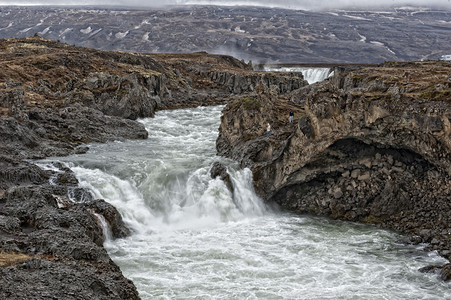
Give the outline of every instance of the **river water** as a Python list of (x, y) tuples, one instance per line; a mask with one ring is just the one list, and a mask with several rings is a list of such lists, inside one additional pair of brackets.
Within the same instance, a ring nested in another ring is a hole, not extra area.
[(263, 68), (265, 71), (288, 72), (299, 72), (303, 74), (305, 80), (310, 84), (311, 84), (325, 80), (325, 79), (334, 75), (334, 71), (331, 71), (330, 68), (317, 68), (295, 67), (273, 67), (267, 66)]
[[(143, 299), (451, 299), (450, 283), (441, 282), (437, 275), (420, 273), (418, 269), (430, 264), (442, 264), (446, 261), (433, 252), (423, 252), (420, 246), (407, 246), (397, 242), (401, 238), (397, 234), (366, 225), (336, 221), (318, 217), (302, 216), (271, 210), (256, 196), (252, 188), (250, 170), (240, 170), (235, 162), (215, 156), (215, 147), (222, 106), (157, 112), (155, 118), (141, 120), (149, 132), (148, 140), (116, 142), (90, 145), (89, 153), (57, 159), (71, 167), (83, 187), (88, 188), (96, 198), (102, 198), (117, 207), (133, 233), (129, 238), (105, 241), (105, 246), (111, 257), (121, 268), (125, 276), (133, 281)], [(220, 179), (211, 179), (209, 174), (211, 163), (219, 161), (228, 166), (235, 188), (233, 195)]]

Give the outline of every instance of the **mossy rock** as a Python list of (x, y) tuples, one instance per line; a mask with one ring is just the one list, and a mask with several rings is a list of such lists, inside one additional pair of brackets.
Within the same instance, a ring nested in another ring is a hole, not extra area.
[(258, 110), (262, 107), (262, 103), (255, 99), (250, 97), (247, 97), (242, 99), (242, 106), (247, 110)]
[(451, 101), (451, 90), (443, 90), (441, 91), (428, 91), (421, 94), (420, 97), (421, 99), (430, 100), (440, 100)]

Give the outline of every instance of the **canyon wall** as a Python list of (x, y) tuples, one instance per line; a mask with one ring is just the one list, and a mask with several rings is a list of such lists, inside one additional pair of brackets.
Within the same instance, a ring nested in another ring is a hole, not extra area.
[[(234, 158), (253, 171), (256, 191), (269, 203), (277, 202), (282, 208), (296, 212), (328, 216), (339, 219), (372, 223), (408, 234), (415, 243), (429, 243), (428, 249), (436, 249), (447, 258), (451, 257), (451, 116), (451, 64), (438, 62), (419, 63), (390, 63), (343, 72), (323, 82), (301, 88), (291, 94), (288, 99), (281, 98), (264, 89), (252, 97), (253, 106), (246, 106), (245, 101), (236, 101), (225, 108), (217, 144), (218, 154)], [(294, 123), (288, 123), (289, 110), (296, 110)], [(272, 126), (270, 138), (266, 137), (265, 129), (268, 122)]]

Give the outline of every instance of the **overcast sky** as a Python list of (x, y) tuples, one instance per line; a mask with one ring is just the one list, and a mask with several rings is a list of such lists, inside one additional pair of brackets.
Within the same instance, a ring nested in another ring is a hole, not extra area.
[(325, 9), (348, 8), (352, 7), (369, 8), (380, 7), (403, 6), (442, 7), (441, 8), (451, 9), (451, 0), (314, 0), (287, 0), (283, 1), (267, 0), (224, 0), (220, 1), (216, 0), (168, 0), (164, 1), (160, 0), (131, 0), (127, 1), (123, 0), (70, 0), (66, 1), (50, 0), (0, 0), (0, 5), (91, 5), (104, 5), (137, 6), (149, 7), (167, 5), (198, 4), (229, 5), (255, 5), (273, 7), (281, 7), (295, 9), (306, 9), (310, 10)]

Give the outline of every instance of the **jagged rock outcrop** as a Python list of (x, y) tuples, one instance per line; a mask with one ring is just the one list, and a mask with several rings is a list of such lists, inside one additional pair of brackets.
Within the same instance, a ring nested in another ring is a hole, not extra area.
[(242, 61), (239, 61), (230, 56), (222, 55), (214, 55), (203, 52), (188, 54), (160, 54), (150, 55), (158, 62), (165, 65), (174, 70), (174, 73), (181, 78), (182, 86), (174, 86), (170, 87), (171, 97), (170, 101), (162, 101), (161, 105), (158, 109), (188, 107), (195, 105), (205, 105), (222, 104), (226, 102), (230, 95), (241, 95), (254, 92), (258, 84), (262, 83), (267, 86), (277, 86), (276, 90), (278, 94), (287, 94), (309, 83), (304, 80), (302, 73), (284, 72), (261, 72), (253, 71), (253, 67), (251, 63), (246, 64)]
[[(101, 200), (93, 200), (77, 187), (78, 182), (68, 169), (61, 169), (57, 172), (53, 171), (45, 171), (30, 163), (15, 160), (2, 156), (0, 160), (2, 171), (0, 182), (0, 242), (1, 256), (9, 255), (9, 260), (1, 260), (0, 271), (1, 280), (0, 299), (45, 299), (52, 297), (63, 299), (139, 299), (138, 294), (133, 284), (122, 276), (120, 269), (109, 257), (102, 245), (104, 240), (102, 228), (89, 208), (95, 208), (96, 212), (105, 216), (118, 236), (125, 236), (128, 231), (115, 208)], [(14, 257), (24, 257), (15, 261)]]
[[(272, 92), (278, 95), (290, 92), (306, 83), (299, 74), (265, 74), (252, 71), (252, 66), (227, 56), (198, 53), (182, 55), (151, 55), (90, 50), (50, 41), (36, 36), (31, 38), (0, 40), (0, 278), (0, 299), (139, 299), (137, 292), (132, 282), (126, 279), (102, 246), (107, 237), (122, 238), (130, 234), (118, 211), (105, 201), (93, 198), (88, 191), (78, 186), (78, 180), (69, 169), (60, 164), (53, 166), (56, 171), (43, 170), (28, 160), (54, 156), (60, 156), (89, 151), (85, 143), (110, 141), (121, 139), (145, 139), (149, 135), (143, 125), (134, 119), (154, 116), (154, 110), (224, 103), (230, 95), (252, 92), (257, 82), (267, 85), (278, 85)], [(212, 175), (227, 176), (227, 171), (218, 166)], [(105, 229), (101, 224), (108, 224), (110, 231)], [(227, 78), (227, 82), (221, 82), (222, 78)], [(229, 178), (229, 189), (233, 188)]]
[[(172, 71), (167, 69), (149, 56), (124, 53), (104, 52), (69, 46), (70, 45), (50, 41), (37, 37), (18, 40), (10, 39), (0, 41), (0, 53), (2, 57), (2, 66), (3, 70), (0, 74), (1, 91), (0, 98), (3, 114), (10, 115), (15, 113), (19, 107), (59, 108), (77, 104), (98, 110), (107, 115), (130, 119), (153, 116), (154, 111), (162, 101), (170, 100), (170, 92), (166, 86), (171, 81), (173, 87), (179, 78)], [(173, 81), (167, 78), (173, 76)]]
[(227, 72), (215, 71), (202, 74), (209, 78), (214, 82), (220, 85), (225, 86), (228, 92), (235, 94), (242, 94), (254, 91), (257, 85), (261, 82), (267, 86), (277, 86), (279, 94), (286, 94), (307, 85), (308, 83), (304, 81), (302, 73), (286, 73), (278, 74), (267, 72), (257, 72), (254, 74), (235, 74)]
[(18, 109), (17, 117), (0, 118), (0, 134), (3, 140), (0, 146), (4, 154), (25, 158), (41, 158), (49, 156), (60, 156), (78, 152), (84, 149), (79, 147), (82, 143), (93, 142), (104, 142), (117, 139), (142, 139), (147, 138), (148, 134), (143, 125), (137, 122), (121, 118), (108, 116), (95, 109), (84, 107), (77, 103), (54, 111), (50, 109), (33, 108), (29, 109), (22, 107), (23, 111)]
[(214, 178), (219, 177), (226, 185), (228, 189), (232, 192), (233, 192), (233, 184), (229, 174), (228, 175), (227, 169), (223, 164), (219, 162), (215, 162), (212, 166), (210, 172), (211, 177)]
[(114, 206), (103, 200), (99, 200), (95, 201), (90, 201), (85, 204), (91, 211), (103, 216), (108, 224), (112, 234), (112, 238), (122, 238), (126, 237), (130, 235), (130, 230), (124, 223), (120, 214)]
[[(305, 109), (295, 115), (296, 125), (289, 124), (286, 103), (274, 97), (270, 100), (261, 97), (255, 109), (250, 110), (242, 103), (229, 104), (224, 111), (217, 146), (219, 154), (238, 159), (243, 166), (253, 169), (255, 189), (266, 201), (275, 202), (286, 209), (301, 213), (312, 213), (340, 219), (373, 223), (409, 234), (414, 242), (429, 243), (428, 249), (437, 249), (444, 257), (451, 258), (451, 104), (450, 100), (451, 84), (447, 77), (451, 64), (432, 63), (389, 63), (374, 67), (345, 72), (324, 82), (302, 88), (291, 95), (291, 105)], [(272, 123), (271, 139), (264, 136), (266, 122)]]
[(230, 56), (209, 54), (205, 52), (175, 55), (171, 54), (142, 54), (105, 52), (70, 46), (66, 44), (51, 41), (36, 37), (0, 40), (0, 54), (2, 58), (0, 66), (3, 70), (0, 74), (0, 115), (13, 116), (24, 113), (24, 107), (29, 108), (58, 109), (79, 104), (86, 108), (96, 109), (104, 114), (133, 120), (154, 115), (155, 110), (180, 107), (189, 107), (224, 103), (230, 94), (241, 94), (253, 91), (258, 82), (262, 81), (269, 85), (278, 85), (278, 93), (285, 94), (307, 84), (300, 73), (276, 73), (254, 72), (251, 64), (246, 64)]

